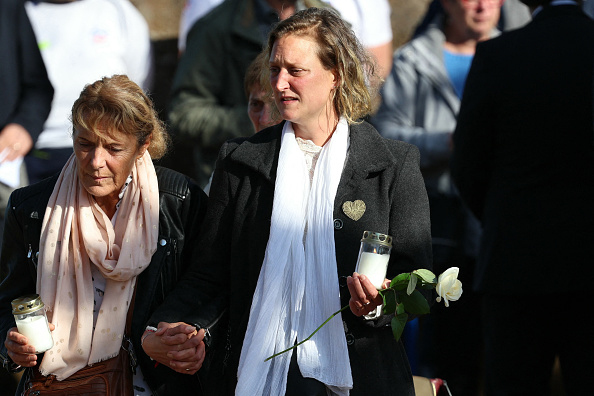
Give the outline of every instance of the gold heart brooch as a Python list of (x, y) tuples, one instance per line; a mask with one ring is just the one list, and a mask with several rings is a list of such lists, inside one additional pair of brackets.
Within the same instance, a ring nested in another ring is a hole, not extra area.
[(348, 201), (344, 202), (342, 206), (343, 211), (345, 215), (355, 221), (359, 220), (362, 217), (366, 210), (366, 204), (361, 200), (355, 200), (354, 202)]

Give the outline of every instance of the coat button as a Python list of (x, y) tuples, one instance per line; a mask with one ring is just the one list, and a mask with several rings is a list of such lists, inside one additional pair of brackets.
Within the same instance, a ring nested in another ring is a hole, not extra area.
[(167, 243), (165, 239), (161, 239), (159, 242), (160, 246), (165, 246)]
[(340, 276), (339, 279), (339, 286), (343, 288), (346, 287), (347, 287), (347, 277), (345, 276)]
[(347, 345), (353, 345), (355, 342), (355, 338), (352, 333), (347, 333), (346, 336)]
[(340, 219), (335, 219), (334, 222), (334, 228), (337, 230), (339, 230), (343, 228), (343, 221)]

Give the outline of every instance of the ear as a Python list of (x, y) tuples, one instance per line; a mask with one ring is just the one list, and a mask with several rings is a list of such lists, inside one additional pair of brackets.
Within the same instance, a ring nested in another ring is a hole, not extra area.
[(137, 159), (140, 159), (145, 153), (150, 145), (152, 138), (152, 133), (146, 140), (144, 144), (139, 147), (137, 154)]
[(340, 84), (340, 77), (337, 71), (336, 70), (332, 72), (333, 76), (333, 88), (336, 89)]

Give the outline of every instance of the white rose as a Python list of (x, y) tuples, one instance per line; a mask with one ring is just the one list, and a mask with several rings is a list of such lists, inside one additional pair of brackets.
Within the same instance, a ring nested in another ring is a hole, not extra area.
[(437, 302), (440, 302), (443, 297), (445, 305), (447, 308), (449, 305), (449, 301), (457, 301), (460, 297), (462, 293), (462, 283), (457, 279), (459, 271), (459, 267), (451, 267), (441, 274), (438, 278), (438, 282), (436, 287), (436, 291), (438, 295), (436, 299)]

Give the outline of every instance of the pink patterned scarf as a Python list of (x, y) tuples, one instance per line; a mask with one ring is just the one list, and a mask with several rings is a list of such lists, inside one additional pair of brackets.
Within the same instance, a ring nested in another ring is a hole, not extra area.
[[(56, 327), (53, 333), (54, 347), (45, 353), (40, 369), (44, 375), (53, 374), (60, 380), (65, 379), (83, 367), (115, 356), (119, 353), (125, 327), (127, 311), (132, 297), (136, 278), (149, 264), (157, 246), (159, 213), (159, 196), (156, 172), (149, 154), (145, 152), (132, 169), (132, 179), (116, 213), (115, 226), (79, 181), (75, 155), (71, 157), (63, 169), (50, 197), (42, 225), (37, 282), (37, 291), (48, 309), (48, 318)], [(94, 299), (91, 265), (95, 265), (107, 280), (104, 297), (95, 325), (93, 319)]]

